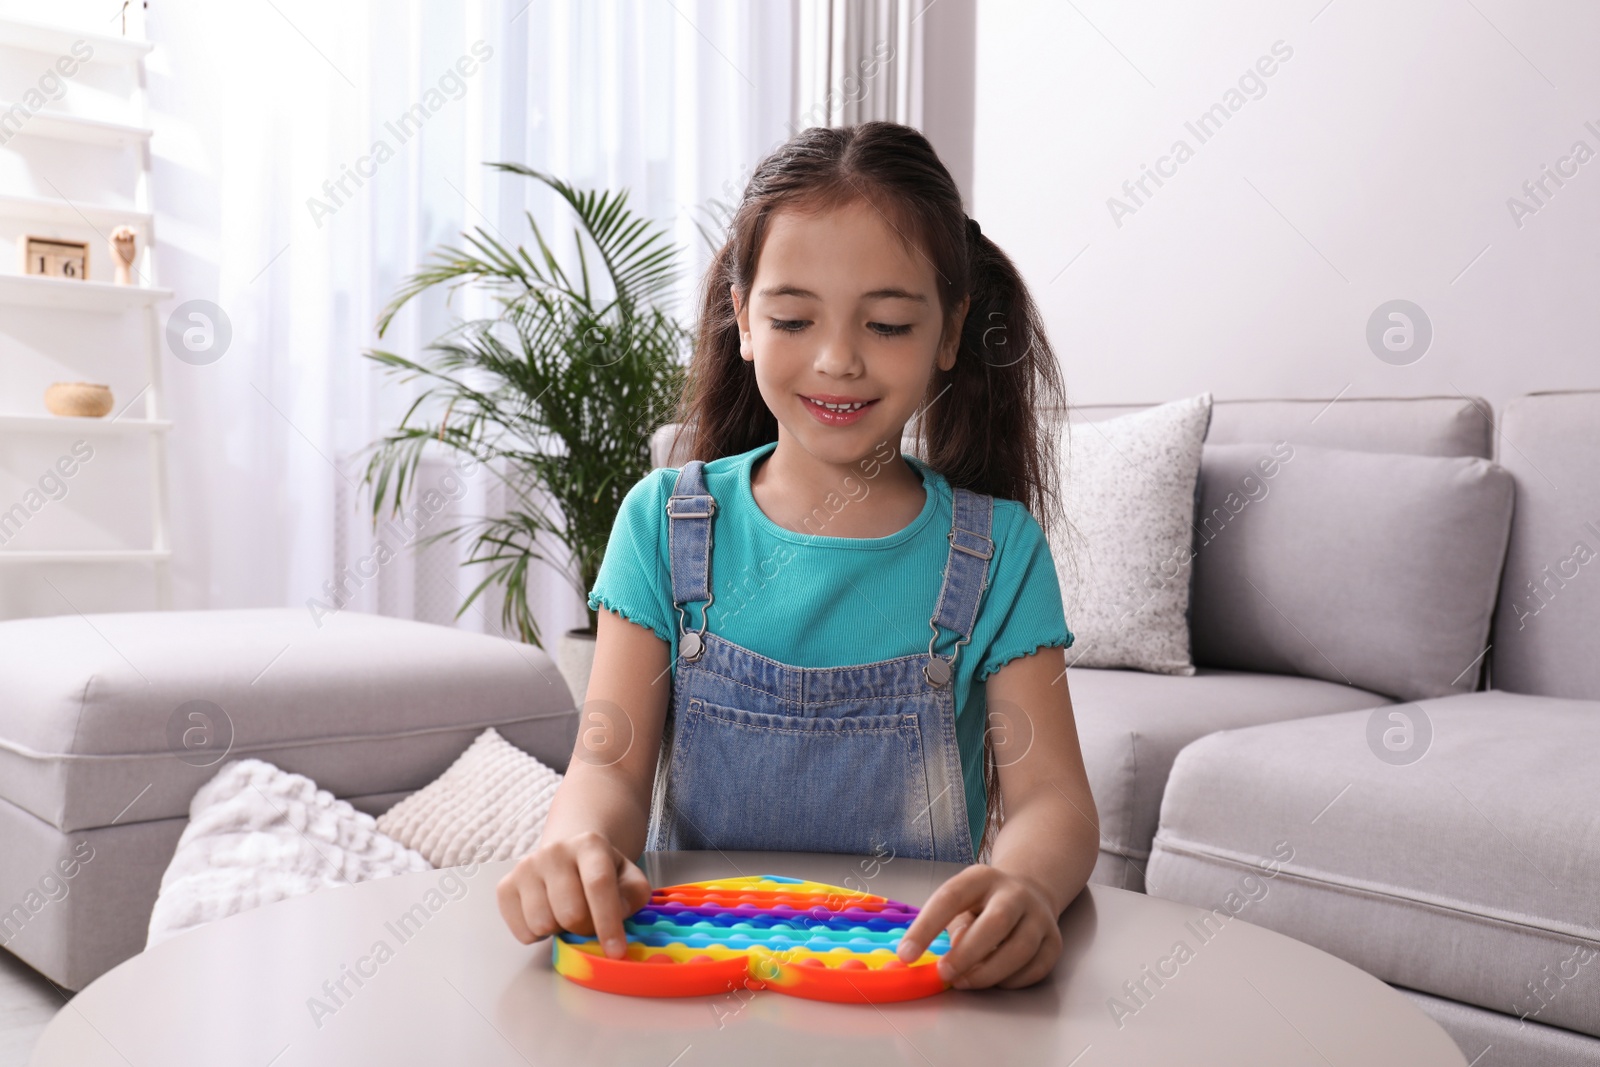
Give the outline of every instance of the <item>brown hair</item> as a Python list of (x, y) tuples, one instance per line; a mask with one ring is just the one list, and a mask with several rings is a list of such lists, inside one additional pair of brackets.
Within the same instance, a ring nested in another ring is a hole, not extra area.
[[(847, 127), (806, 129), (761, 161), (754, 171), (704, 279), (693, 355), (676, 419), (691, 433), (688, 456), (706, 461), (747, 451), (778, 439), (777, 422), (758, 391), (753, 367), (740, 356), (739, 329), (730, 286), (747, 304), (764, 238), (779, 209), (818, 212), (862, 200), (877, 209), (908, 245), (931, 261), (937, 278), (946, 339), (961, 299), (971, 296), (952, 370), (934, 369), (923, 404), (907, 428), (926, 463), (954, 486), (1023, 503), (1048, 535), (1059, 523), (1055, 419), (1067, 409), (1059, 366), (1028, 288), (1010, 258), (966, 218), (957, 186), (922, 132), (901, 124), (873, 121)], [(983, 860), (1001, 819), (998, 770), (988, 729), (984, 735), (984, 780), (989, 816), (974, 855)]]

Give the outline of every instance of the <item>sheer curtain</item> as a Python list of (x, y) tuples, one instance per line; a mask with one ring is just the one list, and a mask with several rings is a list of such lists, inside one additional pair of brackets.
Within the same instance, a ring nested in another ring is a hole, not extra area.
[(797, 126), (839, 126), (873, 120), (893, 121), (924, 129), (925, 44), (929, 20), (924, 18), (939, 0), (798, 0), (795, 47)]
[[(415, 394), (359, 355), (372, 346), (415, 355), (459, 316), (487, 312), (464, 291), (412, 301), (380, 342), (373, 329), (377, 314), (430, 251), (477, 224), (512, 244), (531, 243), (525, 209), (569, 258), (572, 220), (550, 191), (530, 180), (489, 170), (484, 161), (521, 161), (584, 187), (629, 189), (631, 207), (668, 228), (683, 251), (679, 317), (687, 323), (708, 251), (694, 222), (714, 230), (758, 159), (790, 136), (798, 115), (794, 5), (723, 0), (642, 0), (605, 3), (511, 0), (345, 4), (288, 0), (234, 7), (188, 1), (149, 12), (150, 34), (160, 45), (151, 69), (162, 279), (179, 297), (213, 299), (232, 323), (232, 344), (222, 359), (202, 367), (168, 359), (166, 372), (173, 419), (174, 574), (178, 607), (292, 606), (374, 611), (449, 623), (473, 577), (460, 572), (452, 545), (403, 552), (368, 578), (357, 566), (382, 536), (364, 516), (353, 454), (399, 420)], [(580, 592), (553, 570), (538, 572), (532, 593), (546, 647), (586, 617)], [(457, 508), (471, 515), (496, 505), (490, 477), (469, 478)], [(464, 615), (464, 627), (498, 633), (496, 609)]]

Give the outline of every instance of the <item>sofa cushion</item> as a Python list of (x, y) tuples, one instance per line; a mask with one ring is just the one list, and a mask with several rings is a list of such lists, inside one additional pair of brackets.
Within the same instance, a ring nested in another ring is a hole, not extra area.
[(1210, 731), (1378, 706), (1387, 698), (1350, 687), (1312, 679), (1201, 668), (1189, 678), (1124, 670), (1072, 669), (1067, 676), (1080, 743), (1099, 817), (1102, 853), (1093, 881), (1135, 891), (1144, 889), (1143, 871), (1158, 822), (1161, 801), (1171, 763), (1185, 745)]
[[(1239, 399), (1215, 401), (1207, 443), (1226, 444), (1286, 441), (1296, 444), (1415, 455), (1492, 457), (1492, 430), (1486, 402), (1462, 396), (1446, 397), (1290, 399)], [(1144, 409), (1146, 404), (1077, 405), (1071, 409), (1071, 419), (1093, 421)]]
[(1600, 447), (1600, 391), (1535, 394), (1514, 399), (1504, 412), (1500, 461), (1517, 479), (1517, 498), (1490, 655), (1492, 683), (1496, 688), (1541, 695), (1600, 700), (1600, 656), (1595, 655), (1600, 626)]
[(505, 740), (495, 729), (485, 729), (439, 779), (403, 800), (377, 819), (377, 829), (424, 856), (436, 868), (452, 867), (473, 861), (488, 862), (520, 857), (538, 845), (555, 794), (564, 776)]
[(1188, 561), (1200, 455), (1212, 404), (1209, 393), (1083, 427), (1072, 438), (1061, 473), (1064, 509), (1073, 522), (1074, 537), (1051, 544), (1066, 614), (1077, 637), (1068, 661), (1072, 666), (1133, 669), (1176, 675), (1193, 675), (1187, 614), (1190, 588)]
[(196, 791), (215, 774), (224, 757), (264, 759), (291, 773), (303, 774), (337, 797), (416, 791), (441, 774), (487, 725), (552, 767), (564, 770), (575, 737), (577, 715), (567, 686), (548, 657), (537, 648), (440, 626), (344, 611), (316, 619), (302, 609), (76, 615), (0, 622), (0, 796), (65, 832), (185, 815)]
[(1172, 767), (1146, 877), (1149, 893), (1210, 908), (1250, 872), (1276, 869), (1243, 918), (1322, 948), (1390, 983), (1600, 1036), (1600, 918), (1595, 889), (1600, 882), (1600, 781), (1593, 764), (1600, 747), (1600, 703), (1487, 692), (1215, 733), (1184, 748)]
[(1474, 691), (1486, 643), (1510, 521), (1515, 483), (1505, 470), (1483, 459), (1372, 453), (1283, 443), (1206, 445), (1201, 472), (1201, 504), (1196, 516), (1192, 634), (1196, 662), (1211, 666), (1295, 674), (1342, 682), (1405, 700)]

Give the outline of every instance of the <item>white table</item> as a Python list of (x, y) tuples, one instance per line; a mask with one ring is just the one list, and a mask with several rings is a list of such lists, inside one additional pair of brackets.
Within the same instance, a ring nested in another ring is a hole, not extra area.
[[(1202, 909), (1093, 885), (1063, 914), (1064, 951), (1054, 975), (1026, 990), (949, 991), (921, 1000), (872, 1006), (812, 1002), (768, 990), (682, 999), (630, 998), (584, 989), (553, 973), (549, 939), (525, 947), (511, 936), (496, 908), (495, 887), (512, 862), (485, 863), (467, 880), (458, 869), (403, 876), (328, 890), (259, 908), (189, 932), (125, 962), (84, 989), (52, 1020), (35, 1049), (34, 1067), (405, 1065), (635, 1064), (683, 1067), (699, 1064), (900, 1064), (996, 1067), (1003, 1064), (1378, 1067), (1465, 1067), (1465, 1059), (1440, 1027), (1383, 982), (1315, 948), (1234, 917), (1203, 941), (1196, 932)], [(959, 866), (892, 858), (869, 880), (856, 857), (813, 854), (685, 852), (646, 854), (644, 870), (653, 886), (742, 874), (777, 874), (843, 884), (918, 905)], [(1123, 985), (1143, 979), (1147, 994), (1140, 1004)], [(1114, 1017), (1111, 997), (1136, 1010)], [(1191, 951), (1181, 963), (1172, 954), (1179, 940)], [(410, 910), (413, 926), (397, 925)]]

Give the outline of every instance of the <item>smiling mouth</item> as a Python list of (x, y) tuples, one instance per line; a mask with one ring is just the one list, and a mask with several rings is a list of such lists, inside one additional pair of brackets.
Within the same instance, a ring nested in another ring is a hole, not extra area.
[(847, 402), (829, 402), (820, 400), (807, 396), (801, 396), (804, 401), (822, 410), (840, 414), (858, 411), (877, 402), (877, 399)]

